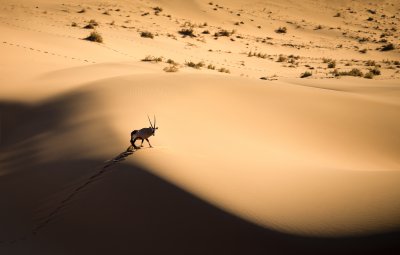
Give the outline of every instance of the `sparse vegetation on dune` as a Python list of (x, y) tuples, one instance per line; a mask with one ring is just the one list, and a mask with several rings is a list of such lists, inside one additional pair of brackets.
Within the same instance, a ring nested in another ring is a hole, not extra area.
[(364, 78), (369, 79), (373, 79), (375, 75), (376, 76), (381, 75), (381, 72), (379, 68), (377, 67), (372, 68), (374, 69), (369, 69), (369, 70), (364, 76)]
[(214, 36), (216, 37), (220, 37), (223, 36), (228, 37), (232, 35), (236, 32), (235, 30), (227, 31), (229, 30), (222, 29), (222, 30), (217, 31), (219, 32), (215, 32)]
[(147, 31), (144, 31), (140, 32), (141, 37), (153, 39), (154, 37), (154, 36), (151, 32)]
[[(372, 78), (380, 74), (381, 70), (385, 76), (397, 77), (396, 71), (400, 68), (400, 64), (389, 63), (385, 65), (382, 59), (393, 58), (392, 54), (398, 54), (397, 40), (400, 36), (396, 26), (397, 16), (387, 16), (384, 10), (372, 5), (361, 9), (355, 6), (343, 8), (327, 9), (325, 14), (330, 18), (329, 22), (294, 18), (278, 14), (275, 7), (265, 7), (263, 11), (259, 13), (255, 12), (251, 14), (243, 10), (221, 5), (205, 2), (210, 12), (214, 8), (218, 10), (214, 14), (230, 13), (230, 18), (222, 21), (213, 19), (209, 21), (205, 15), (202, 19), (192, 20), (175, 15), (173, 19), (166, 13), (161, 4), (146, 5), (131, 9), (127, 8), (122, 3), (117, 5), (94, 5), (90, 3), (75, 6), (66, 4), (60, 10), (75, 16), (69, 21), (65, 21), (67, 26), (87, 29), (92, 32), (85, 40), (96, 42), (103, 42), (102, 36), (97, 32), (99, 27), (104, 26), (104, 33), (110, 29), (121, 34), (120, 38), (126, 37), (122, 33), (130, 31), (138, 33), (139, 37), (152, 39), (159, 38), (159, 42), (155, 41), (153, 43), (162, 43), (164, 38), (171, 38), (187, 49), (193, 49), (194, 54), (209, 54), (210, 59), (200, 56), (190, 55), (192, 60), (205, 59), (205, 62), (181, 62), (180, 65), (171, 59), (166, 60), (159, 57), (148, 56), (141, 61), (150, 62), (164, 62), (170, 65), (164, 71), (169, 72), (178, 67), (184, 69), (188, 67), (198, 69), (202, 68), (217, 71), (221, 70), (222, 63), (215, 66), (208, 63), (216, 63), (215, 58), (222, 57), (227, 65), (237, 68), (244, 66), (242, 75), (246, 77), (254, 77), (253, 71), (262, 69), (262, 63), (271, 64), (281, 72), (285, 69), (301, 67), (305, 68), (296, 72), (287, 70), (289, 75), (304, 78), (312, 75), (318, 78), (332, 78), (331, 74), (338, 76), (350, 76)], [(337, 41), (328, 43), (326, 37), (328, 33), (335, 33)], [(117, 49), (115, 44), (109, 46), (123, 55), (128, 55), (128, 51), (123, 49)], [(235, 50), (226, 50), (229, 40), (234, 42)], [(170, 26), (175, 26), (174, 30), (166, 29), (163, 19)], [(310, 33), (319, 34), (319, 38), (307, 37)], [(172, 46), (166, 43), (165, 47), (160, 47), (160, 52)], [(323, 52), (324, 59), (318, 56), (318, 51)], [(247, 59), (251, 57), (261, 58), (266, 60)], [(263, 15), (267, 15), (269, 22), (265, 22)], [(235, 59), (236, 53), (240, 54), (239, 59)], [(262, 33), (257, 28), (266, 29)], [(303, 57), (294, 56), (290, 54), (298, 54)], [(315, 30), (323, 29), (324, 33)], [(157, 18), (153, 14), (163, 16)], [(387, 69), (394, 70), (389, 72), (384, 71)], [(70, 31), (78, 32), (75, 28)], [(42, 13), (41, 8), (37, 13)], [(147, 40), (143, 38), (142, 43)], [(306, 70), (310, 72), (301, 73)], [(107, 38), (106, 34), (102, 35)]]
[(277, 60), (277, 62), (286, 62), (287, 61), (287, 57), (281, 54), (281, 56), (280, 54)]
[(247, 56), (250, 57), (256, 57), (266, 59), (268, 56), (269, 55), (264, 53), (258, 52), (259, 53), (255, 52), (250, 52), (252, 51), (248, 52)]
[(169, 59), (165, 62), (172, 65), (178, 65), (178, 63), (171, 59)]
[(178, 72), (179, 70), (178, 66), (176, 65), (172, 65), (168, 66), (163, 69), (164, 71), (169, 73), (174, 72)]
[(395, 47), (393, 43), (389, 43), (389, 44), (382, 46), (383, 47), (379, 50), (384, 51), (390, 51), (395, 49)]
[(230, 70), (226, 68), (222, 67), (223, 68), (219, 68), (218, 71), (218, 72), (230, 74)]
[(217, 69), (216, 68), (214, 65), (210, 64), (207, 66), (207, 69), (213, 70)]
[(95, 28), (92, 24), (88, 24), (83, 27), (85, 29), (94, 29)]
[(156, 63), (161, 62), (163, 61), (163, 57), (157, 57), (149, 55), (148, 55), (143, 59), (140, 61), (145, 62), (152, 62)]
[(205, 63), (202, 61), (201, 61), (197, 63), (190, 61), (188, 61), (184, 64), (187, 66), (192, 68), (199, 69), (205, 66)]
[(89, 29), (93, 29), (100, 24), (96, 21), (97, 20), (91, 19), (86, 26), (85, 26), (82, 28)]
[(280, 27), (274, 31), (277, 33), (283, 33), (283, 34), (287, 33), (287, 28), (285, 27)]
[(186, 36), (192, 37), (196, 37), (195, 33), (194, 35), (194, 30), (191, 28), (183, 28), (177, 32), (183, 36), (184, 37), (188, 37)]
[(157, 12), (161, 12), (164, 10), (162, 8), (157, 6), (158, 7), (153, 7), (153, 10)]
[(365, 66), (376, 66), (376, 62), (373, 60), (368, 60), (365, 62)]
[(86, 40), (94, 42), (101, 43), (103, 42), (103, 39), (100, 33), (96, 31), (92, 31), (88, 37), (84, 38)]
[(369, 79), (373, 79), (374, 76), (373, 73), (369, 72), (365, 74), (364, 77), (364, 78)]
[(312, 76), (312, 73), (308, 71), (305, 72), (300, 75), (300, 78), (304, 78)]
[(364, 74), (363, 73), (360, 69), (356, 68), (354, 68), (349, 71), (340, 71), (337, 69), (335, 69), (332, 73), (333, 75), (337, 77), (340, 76), (350, 76), (359, 77), (363, 77)]
[(332, 61), (328, 62), (328, 66), (326, 67), (331, 68), (335, 68), (336, 66), (336, 61), (334, 60), (330, 60)]
[(373, 74), (374, 75), (381, 75), (381, 72), (379, 68), (377, 67), (372, 68), (374, 69), (369, 69), (369, 72)]

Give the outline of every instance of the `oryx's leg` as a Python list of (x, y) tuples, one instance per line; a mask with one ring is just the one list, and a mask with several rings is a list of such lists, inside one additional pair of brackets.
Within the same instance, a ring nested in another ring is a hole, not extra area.
[(136, 140), (139, 139), (141, 139), (137, 137), (132, 141), (131, 139), (131, 143), (134, 148), (134, 149), (138, 149), (141, 147), (137, 147), (135, 144)]
[(142, 138), (141, 146), (139, 147), (143, 147), (144, 138), (143, 140)]
[(150, 140), (146, 138), (146, 140), (148, 143), (151, 148), (152, 146), (149, 141)]

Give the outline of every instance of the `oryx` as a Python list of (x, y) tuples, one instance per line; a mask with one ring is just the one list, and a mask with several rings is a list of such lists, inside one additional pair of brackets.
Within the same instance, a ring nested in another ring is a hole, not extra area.
[[(129, 150), (132, 146), (134, 149), (138, 149), (141, 147), (143, 147), (143, 141), (146, 140), (151, 148), (152, 146), (148, 138), (155, 135), (155, 131), (159, 128), (157, 127), (156, 126), (156, 119), (154, 115), (154, 126), (152, 123), (148, 115), (148, 119), (150, 123), (150, 127), (146, 128), (143, 128), (139, 130), (135, 130), (131, 132), (131, 137), (130, 141), (131, 145), (128, 149)], [(142, 140), (141, 145), (142, 146), (138, 147), (135, 145), (136, 140), (138, 140), (138, 139)]]

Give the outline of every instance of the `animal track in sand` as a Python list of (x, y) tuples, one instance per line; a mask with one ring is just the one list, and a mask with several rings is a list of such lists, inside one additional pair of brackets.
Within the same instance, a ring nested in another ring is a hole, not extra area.
[(82, 59), (74, 57), (63, 55), (56, 53), (30, 47), (29, 47), (15, 43), (7, 42), (8, 41), (3, 41), (2, 44), (13, 46), (21, 48), (28, 50), (34, 51), (45, 54), (50, 54), (50, 55), (64, 58), (68, 58), (72, 60), (75, 60), (87, 63), (91, 63), (95, 64), (97, 62), (93, 61), (90, 61), (86, 59)]

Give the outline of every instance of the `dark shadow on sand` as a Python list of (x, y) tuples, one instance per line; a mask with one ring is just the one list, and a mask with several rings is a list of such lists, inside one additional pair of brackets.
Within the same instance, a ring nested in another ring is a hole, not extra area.
[[(65, 159), (57, 162), (43, 162), (36, 160), (34, 148), (28, 142), (14, 154), (5, 159), (7, 168), (12, 169), (13, 173), (0, 176), (0, 240), (6, 242), (23, 237), (30, 233), (41, 223), (51, 218), (36, 235), (12, 244), (0, 246), (0, 254), (14, 255), (25, 254), (39, 255), (68, 254), (80, 255), (95, 254), (99, 255), (152, 254), (194, 255), (215, 254), (241, 254), (245, 255), (272, 254), (350, 254), (354, 255), (379, 254), (400, 254), (400, 231), (395, 231), (377, 235), (339, 238), (326, 238), (306, 237), (282, 233), (261, 227), (221, 210), (157, 176), (134, 162), (134, 154), (129, 157), (129, 161), (116, 162), (105, 172), (98, 172), (106, 163), (102, 163), (106, 159), (76, 160)], [(62, 103), (50, 102), (33, 108), (25, 105), (1, 104), (4, 114), (8, 116), (5, 132), (15, 132), (21, 140), (5, 140), (0, 152), (5, 152), (11, 144), (15, 147), (25, 138), (45, 132), (49, 128), (59, 127), (69, 113), (68, 107), (60, 109), (59, 105), (74, 107), (70, 102), (75, 102), (76, 97), (55, 99), (68, 101)], [(52, 119), (46, 124), (33, 124), (36, 116), (51, 113)], [(34, 128), (25, 127), (31, 123)], [(77, 192), (72, 197), (68, 198), (73, 192)], [(22, 129), (14, 128), (22, 125)]]

